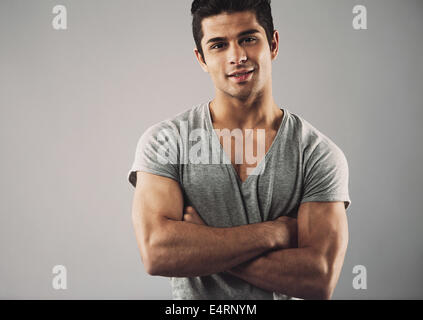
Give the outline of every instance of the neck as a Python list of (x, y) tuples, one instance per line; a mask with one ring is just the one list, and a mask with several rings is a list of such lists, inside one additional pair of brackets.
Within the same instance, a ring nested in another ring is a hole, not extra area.
[(282, 117), (283, 113), (275, 103), (273, 97), (270, 95), (265, 95), (253, 97), (244, 100), (240, 100), (236, 98), (217, 95), (210, 103), (210, 112), (213, 124), (217, 127), (231, 129), (238, 128), (242, 130), (247, 129), (257, 129), (261, 128), (266, 129), (271, 129), (276, 128), (279, 121)]

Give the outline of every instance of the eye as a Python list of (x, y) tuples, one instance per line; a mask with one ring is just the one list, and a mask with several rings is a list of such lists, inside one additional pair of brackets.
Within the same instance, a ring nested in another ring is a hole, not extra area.
[(223, 47), (224, 43), (218, 43), (210, 47), (210, 49), (220, 49), (222, 45)]
[(250, 43), (251, 43), (257, 40), (257, 39), (253, 37), (249, 37), (242, 40), (245, 42)]

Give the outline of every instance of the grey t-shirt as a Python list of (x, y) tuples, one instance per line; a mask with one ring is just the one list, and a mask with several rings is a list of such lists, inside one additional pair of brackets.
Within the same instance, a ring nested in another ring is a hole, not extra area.
[[(136, 171), (144, 171), (173, 179), (180, 183), (184, 198), (184, 206), (193, 206), (208, 226), (217, 227), (232, 227), (275, 219), (280, 216), (296, 217), (301, 203), (312, 201), (343, 201), (347, 209), (351, 202), (348, 190), (349, 173), (346, 157), (338, 146), (301, 117), (285, 109), (282, 121), (270, 148), (263, 159), (243, 183), (220, 143), (212, 124), (208, 101), (178, 114), (174, 118), (165, 120), (148, 128), (140, 138), (137, 145), (134, 162), (128, 174), (128, 180), (135, 188), (137, 179)], [(195, 277), (171, 277), (173, 299), (268, 299), (283, 300), (297, 298), (266, 291), (234, 276), (223, 272), (207, 276)]]

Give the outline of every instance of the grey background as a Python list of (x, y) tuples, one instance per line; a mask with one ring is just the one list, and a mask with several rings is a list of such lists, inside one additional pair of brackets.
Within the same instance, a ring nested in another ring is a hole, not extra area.
[[(0, 193), (0, 299), (141, 299), (172, 298), (168, 278), (148, 276), (143, 269), (131, 223), (132, 187), (125, 178), (133, 160), (137, 140), (147, 127), (214, 97), (212, 81), (200, 68), (194, 57), (190, 10), (191, 0), (177, 1), (33, 1), (1, 0), (0, 5), (0, 119), (1, 140)], [(351, 205), (349, 212), (350, 243), (341, 275), (333, 299), (423, 299), (422, 209), (423, 171), (422, 137), (423, 102), (423, 0), (328, 1), (300, 0), (274, 1), (272, 6), (275, 26), (280, 33), (280, 55), (273, 65), (274, 98), (278, 104), (303, 117), (328, 136), (344, 151), (349, 163)], [(68, 30), (59, 32), (52, 28), (52, 8), (58, 4), (66, 5), (68, 15)], [(352, 9), (355, 4), (366, 5), (368, 13), (368, 30), (358, 31), (352, 28)], [(68, 272), (68, 290), (52, 289), (52, 267), (59, 264), (65, 265)], [(367, 267), (367, 290), (355, 290), (352, 286), (354, 265)]]

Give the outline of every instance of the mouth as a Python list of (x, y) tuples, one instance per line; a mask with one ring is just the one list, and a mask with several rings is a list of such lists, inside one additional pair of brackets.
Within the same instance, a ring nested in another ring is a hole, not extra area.
[(238, 73), (234, 75), (229, 76), (229, 77), (237, 82), (243, 82), (249, 80), (251, 75), (255, 70), (247, 71), (249, 72)]

